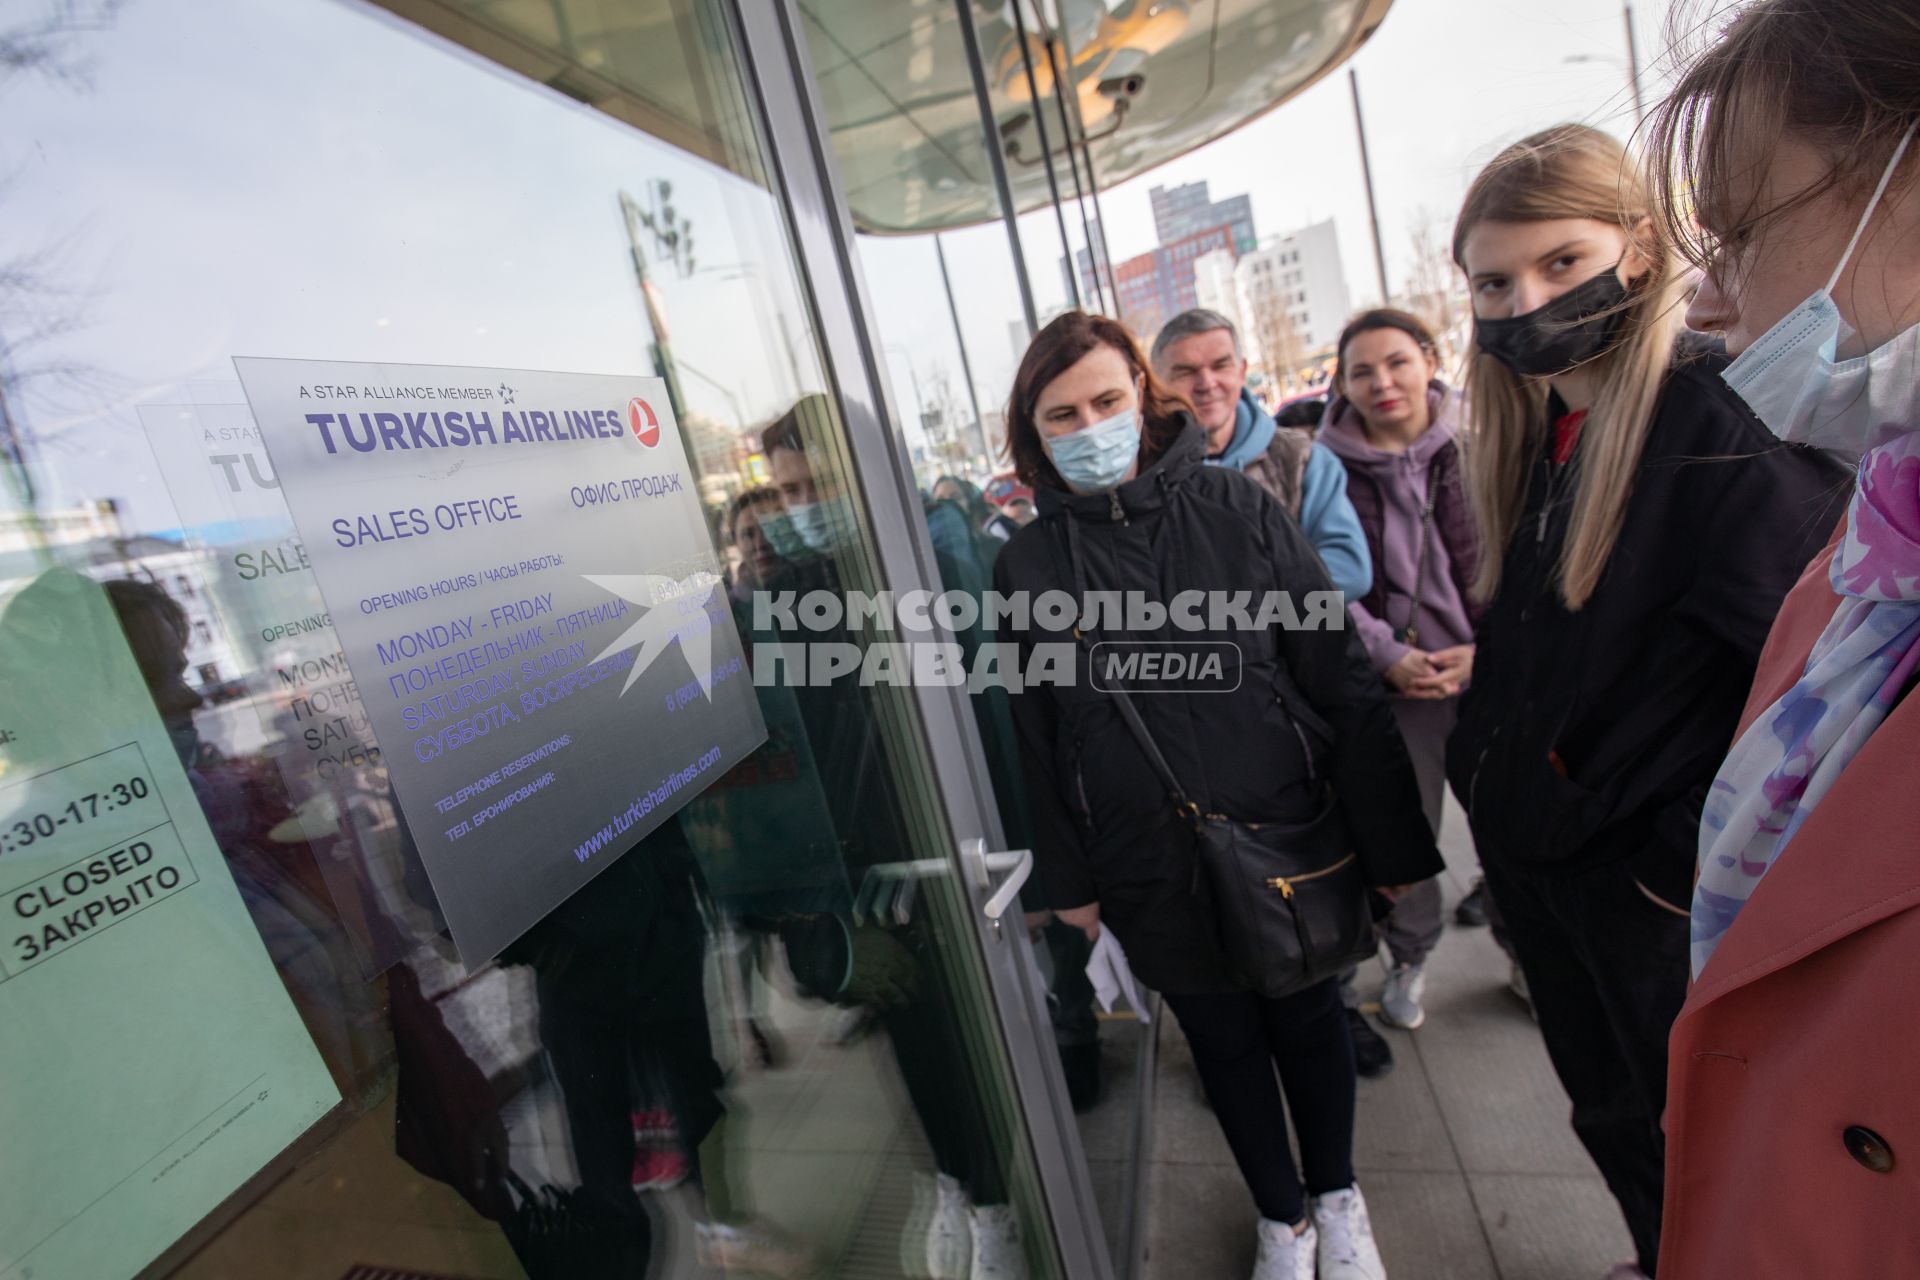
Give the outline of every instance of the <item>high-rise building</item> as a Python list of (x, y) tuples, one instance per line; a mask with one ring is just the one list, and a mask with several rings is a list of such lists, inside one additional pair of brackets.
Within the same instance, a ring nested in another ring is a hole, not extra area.
[(1246, 322), (1235, 277), (1237, 258), (1232, 249), (1218, 248), (1203, 254), (1194, 260), (1194, 289), (1196, 306), (1217, 312), (1232, 322), (1239, 337), (1241, 354), (1251, 361), (1259, 362), (1261, 358), (1257, 334)]
[[(1241, 195), (1213, 202), (1205, 181), (1168, 188), (1156, 187), (1150, 193), (1159, 248), (1114, 268), (1120, 314), (1138, 331), (1147, 336), (1178, 311), (1194, 306), (1192, 260), (1218, 246), (1210, 238), (1202, 248), (1192, 242), (1224, 227), (1227, 233), (1226, 245), (1235, 257), (1257, 248), (1250, 197)], [(1094, 307), (1106, 282), (1106, 266), (1099, 220), (1092, 220), (1089, 231), (1090, 245), (1074, 253), (1074, 280), (1063, 279), (1063, 288), (1070, 294), (1076, 281), (1085, 306)], [(1064, 278), (1069, 270), (1066, 258), (1059, 260)]]
[(1325, 220), (1273, 240), (1240, 259), (1234, 273), (1243, 316), (1269, 361), (1293, 362), (1334, 343), (1350, 314), (1352, 305), (1339, 250), (1335, 223)]
[(1201, 258), (1216, 252), (1235, 253), (1233, 233), (1228, 226), (1214, 226), (1186, 236), (1117, 265), (1115, 271), (1120, 317), (1143, 341), (1148, 343), (1170, 317), (1197, 305), (1195, 263)]
[(1231, 228), (1236, 252), (1244, 254), (1255, 249), (1257, 244), (1250, 197), (1244, 194), (1216, 202), (1211, 199), (1208, 184), (1204, 181), (1172, 187), (1155, 187), (1150, 192), (1157, 237), (1161, 245), (1168, 245), (1211, 227), (1224, 225)]

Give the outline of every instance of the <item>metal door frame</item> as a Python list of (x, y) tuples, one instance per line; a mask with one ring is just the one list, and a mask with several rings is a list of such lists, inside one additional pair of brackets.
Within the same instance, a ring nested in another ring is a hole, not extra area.
[[(824, 365), (844, 418), (848, 448), (871, 522), (875, 556), (886, 584), (896, 592), (940, 586), (933, 547), (923, 518), (905, 442), (887, 426), (897, 420), (882, 372), (874, 321), (856, 251), (854, 230), (794, 0), (731, 0), (749, 89), (758, 98), (776, 190), (789, 219), (805, 287), (815, 311)], [(974, 938), (988, 982), (1049, 1221), (1067, 1275), (1075, 1280), (1111, 1280), (1115, 1270), (1109, 1260), (1088, 1169), (1057, 1054), (1040, 975), (1022, 925), (995, 930), (980, 909), (986, 897), (958, 856), (965, 842), (981, 840), (989, 850), (1005, 848), (983, 753), (964, 688), (940, 686), (911, 689), (935, 777), (931, 784), (953, 843), (953, 872), (973, 898)]]

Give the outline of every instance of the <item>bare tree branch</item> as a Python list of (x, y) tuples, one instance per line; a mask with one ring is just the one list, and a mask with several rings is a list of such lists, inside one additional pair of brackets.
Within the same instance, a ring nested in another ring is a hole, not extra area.
[[(41, 408), (63, 409), (99, 399), (114, 379), (89, 363), (44, 348), (83, 329), (97, 290), (81, 290), (66, 284), (81, 231), (76, 228), (49, 244), (0, 260), (0, 419), (6, 434), (0, 449), (19, 462), (21, 445), (45, 441), (21, 420), (21, 393), (30, 386)], [(82, 49), (85, 38), (109, 30), (129, 0), (16, 0), (6, 9), (10, 21), (0, 26), (0, 96), (28, 75), (38, 75), (79, 92), (91, 90), (91, 64)], [(0, 205), (17, 196), (26, 171), (22, 165), (0, 174)]]
[(0, 28), (0, 93), (18, 76), (32, 72), (82, 89), (90, 86), (90, 64), (73, 49), (79, 38), (108, 29), (128, 0), (45, 0), (36, 17)]
[(1409, 308), (1438, 333), (1451, 323), (1449, 299), (1457, 270), (1452, 258), (1447, 216), (1429, 206), (1421, 205), (1414, 210), (1411, 219), (1412, 266), (1407, 283)]

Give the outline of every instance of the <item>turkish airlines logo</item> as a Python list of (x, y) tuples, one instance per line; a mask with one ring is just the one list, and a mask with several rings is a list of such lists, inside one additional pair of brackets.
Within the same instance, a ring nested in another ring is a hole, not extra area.
[(655, 411), (642, 399), (637, 397), (629, 400), (628, 417), (630, 428), (635, 438), (645, 447), (652, 448), (658, 445), (660, 438), (660, 427)]

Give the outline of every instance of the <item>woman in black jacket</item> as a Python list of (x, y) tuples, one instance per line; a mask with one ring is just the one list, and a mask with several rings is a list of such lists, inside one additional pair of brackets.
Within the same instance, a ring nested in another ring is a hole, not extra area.
[[(1333, 978), (1281, 1000), (1253, 994), (1221, 951), (1218, 923), (1196, 889), (1194, 835), (1109, 694), (1093, 686), (1087, 654), (1100, 641), (1226, 641), (1240, 656), (1214, 692), (1142, 692), (1132, 701), (1185, 795), (1200, 810), (1247, 822), (1305, 823), (1320, 807), (1328, 784), (1345, 802), (1354, 845), (1369, 882), (1393, 893), (1442, 869), (1380, 682), (1350, 630), (1239, 626), (1218, 604), (1232, 601), (1254, 616), (1267, 592), (1287, 592), (1297, 604), (1331, 588), (1326, 572), (1293, 519), (1261, 488), (1230, 469), (1204, 467), (1205, 437), (1182, 403), (1156, 381), (1131, 335), (1117, 321), (1071, 312), (1047, 326), (1025, 354), (1008, 408), (1009, 444), (1020, 477), (1035, 488), (1040, 517), (1013, 537), (995, 566), (1001, 594), (1112, 593), (1162, 605), (1205, 601), (1185, 616), (1215, 629), (1120, 630), (1116, 619), (1083, 611), (1073, 681), (1029, 685), (1013, 699), (1033, 813), (1036, 868), (1027, 900), (1096, 937), (1110, 926), (1140, 978), (1163, 993), (1187, 1035), (1210, 1100), (1262, 1214), (1256, 1280), (1295, 1280), (1318, 1273), (1324, 1280), (1373, 1280), (1384, 1275), (1350, 1163), (1356, 1085), (1346, 1020)], [(1025, 659), (1068, 635), (1007, 629)], [(1300, 1140), (1304, 1171), (1291, 1161), (1276, 1065)], [(1339, 627), (1344, 613), (1330, 597), (1325, 620)]]
[(1667, 1039), (1689, 976), (1689, 908), (1702, 803), (1733, 735), (1766, 635), (1783, 597), (1832, 528), (1846, 494), (1845, 475), (1811, 451), (1780, 444), (1719, 379), (1727, 360), (1698, 338), (1678, 340), (1684, 278), (1624, 148), (1599, 131), (1569, 124), (1520, 141), (1494, 160), (1471, 187), (1455, 231), (1454, 258), (1468, 275), (1477, 324), (1469, 361), (1469, 485), (1485, 549), (1475, 589), (1486, 601), (1471, 684), (1448, 748), (1448, 777), (1466, 805), (1481, 861), (1532, 995), (1545, 1044), (1573, 1103), (1573, 1125), (1622, 1207), (1639, 1256), (1615, 1277), (1652, 1276), (1659, 1243)]

